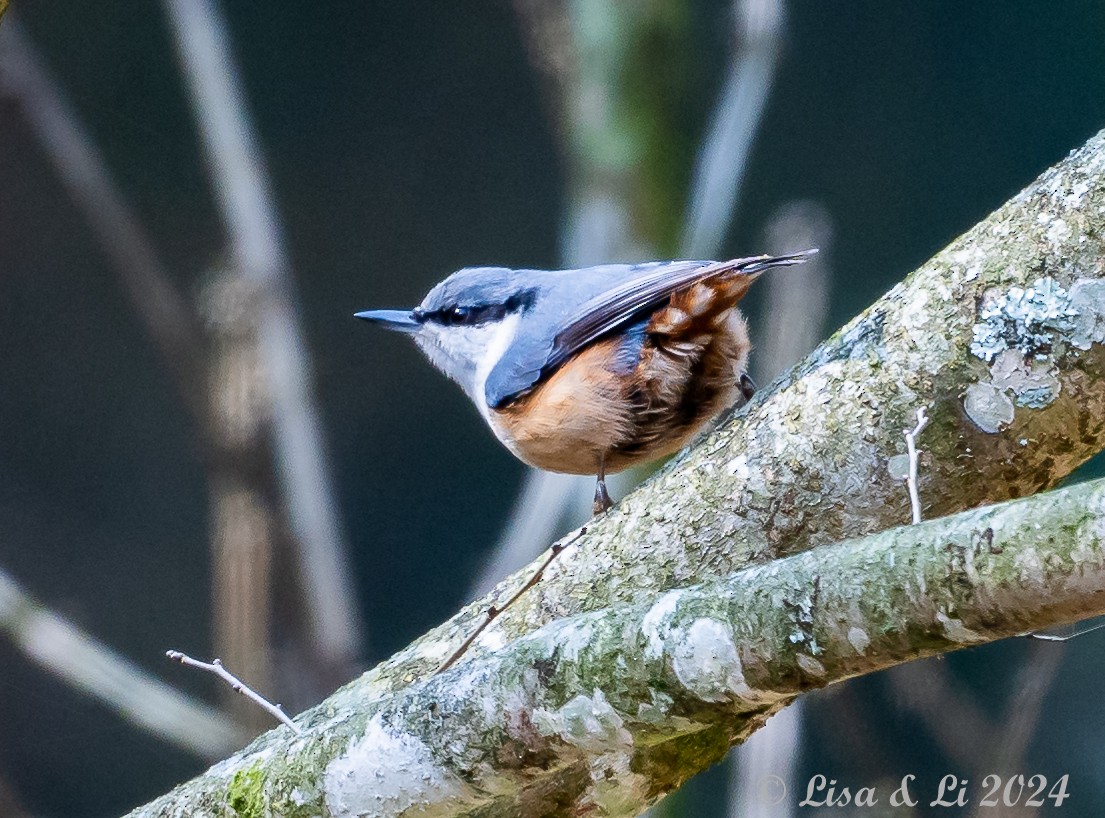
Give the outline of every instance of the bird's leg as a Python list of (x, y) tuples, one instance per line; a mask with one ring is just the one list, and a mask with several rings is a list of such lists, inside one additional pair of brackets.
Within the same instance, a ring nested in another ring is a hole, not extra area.
[(746, 374), (741, 374), (739, 381), (739, 385), (740, 391), (746, 403), (751, 400), (758, 390), (758, 388), (754, 381)]
[(605, 484), (605, 456), (600, 460), (592, 511), (595, 516), (604, 513), (610, 509), (613, 505)]

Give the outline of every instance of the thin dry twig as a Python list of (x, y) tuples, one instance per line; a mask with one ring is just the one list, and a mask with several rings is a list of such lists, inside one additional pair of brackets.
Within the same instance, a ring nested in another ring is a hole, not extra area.
[(1097, 624), (1066, 635), (1058, 635), (1040, 632), (1035, 632), (1027, 634), (1027, 638), (1043, 641), (1061, 643), (1067, 642), (1084, 635), (1105, 628), (1105, 622), (1101, 622)]
[(917, 524), (922, 522), (921, 507), (918, 488), (918, 451), (916, 447), (916, 440), (922, 430), (927, 426), (929, 419), (926, 413), (926, 408), (917, 409), (917, 423), (912, 431), (906, 430), (904, 434), (906, 440), (909, 463), (907, 482), (910, 498), (912, 513), (912, 523)]
[(484, 621), (480, 623), (458, 648), (455, 652), (451, 655), (440, 665), (435, 673), (441, 673), (453, 666), (466, 652), (472, 644), (495, 619), (512, 605), (525, 593), (539, 582), (548, 566), (567, 548), (575, 543), (588, 532), (587, 526), (582, 526), (575, 535), (566, 542), (553, 544), (549, 555), (541, 564), (526, 583), (517, 591), (501, 606), (492, 605), (487, 610)]
[(181, 652), (169, 649), (165, 654), (170, 660), (213, 673), (228, 683), (234, 691), (240, 693), (267, 711), (298, 735), (302, 735), (302, 731), (284, 711), (280, 704), (274, 704), (250, 688), (235, 676), (225, 669), (221, 661), (216, 658), (210, 663), (203, 662), (192, 658)]
[(470, 589), (470, 594), (474, 599), (486, 595), (504, 578), (523, 568), (538, 557), (543, 547), (588, 519), (594, 486), (593, 478), (530, 469), (526, 475), (510, 516), (488, 558)]

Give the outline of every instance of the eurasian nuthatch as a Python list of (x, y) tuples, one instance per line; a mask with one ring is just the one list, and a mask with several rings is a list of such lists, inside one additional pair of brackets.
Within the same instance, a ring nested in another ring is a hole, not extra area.
[(415, 310), (368, 310), (355, 316), (411, 335), (435, 366), (461, 385), (498, 438), (519, 458), (536, 467), (556, 472), (597, 475), (595, 511), (610, 507), (604, 476), (676, 451), (717, 415), (751, 390), (745, 371), (750, 344), (745, 322), (735, 306), (753, 282), (767, 268), (803, 263), (816, 249), (791, 255), (751, 257), (720, 262), (682, 261), (603, 265), (573, 270), (548, 271), (482, 267), (461, 269), (433, 288)]

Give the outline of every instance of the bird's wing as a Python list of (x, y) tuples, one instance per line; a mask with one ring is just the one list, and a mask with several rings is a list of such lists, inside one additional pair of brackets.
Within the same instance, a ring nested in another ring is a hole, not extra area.
[(673, 293), (699, 280), (716, 275), (736, 274), (753, 275), (773, 266), (798, 263), (805, 260), (807, 253), (776, 257), (760, 256), (720, 262), (698, 261), (681, 261), (616, 268), (622, 275), (612, 275), (612, 284), (548, 324), (547, 330), (516, 341), (496, 364), (485, 383), (485, 397), (490, 408), (498, 408), (524, 393), (588, 344), (662, 305)]

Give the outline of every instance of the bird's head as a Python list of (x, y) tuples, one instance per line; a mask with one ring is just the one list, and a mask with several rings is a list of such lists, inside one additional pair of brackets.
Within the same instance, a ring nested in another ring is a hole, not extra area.
[(533, 304), (538, 292), (524, 272), (500, 267), (463, 268), (435, 286), (415, 309), (407, 310), (372, 310), (356, 313), (357, 317), (392, 330), (410, 334), (434, 365), (461, 386), (479, 406), (483, 401), (483, 382), (516, 336), (522, 316)]

